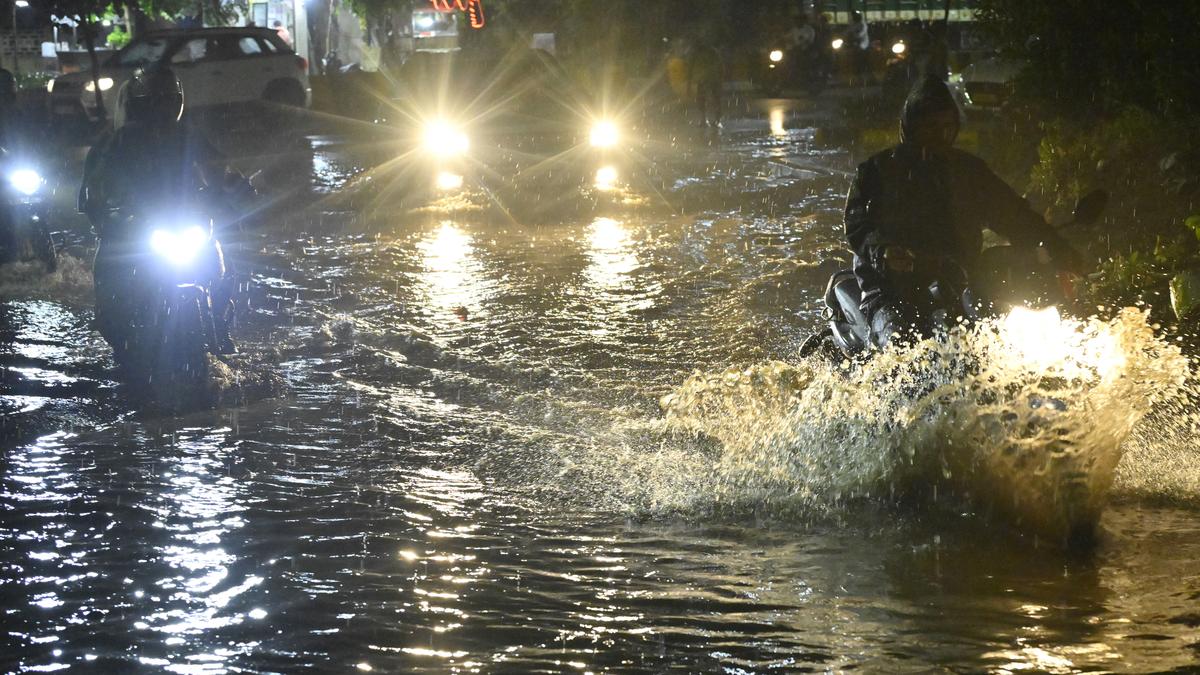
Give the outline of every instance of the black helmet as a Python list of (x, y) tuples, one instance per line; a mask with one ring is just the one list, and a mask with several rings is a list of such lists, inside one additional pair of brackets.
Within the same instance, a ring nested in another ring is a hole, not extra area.
[(959, 111), (953, 96), (945, 82), (935, 76), (924, 76), (918, 80), (905, 101), (901, 115), (900, 130), (902, 142), (915, 140), (915, 129), (920, 121), (936, 114), (946, 112), (954, 112), (954, 124), (952, 129), (946, 129), (947, 138), (943, 139), (952, 145), (958, 131), (957, 118)]
[(184, 96), (181, 84), (173, 70), (165, 66), (153, 65), (136, 69), (123, 89), (122, 103), (125, 109), (125, 121), (153, 124), (173, 123), (180, 120), (184, 109)]

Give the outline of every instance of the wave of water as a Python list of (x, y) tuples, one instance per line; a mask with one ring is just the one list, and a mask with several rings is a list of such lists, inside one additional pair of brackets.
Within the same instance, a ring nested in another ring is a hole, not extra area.
[[(1194, 366), (1175, 344), (1157, 334), (1144, 313), (1130, 307), (1110, 320), (1059, 320), (1030, 313), (1021, 321), (998, 321), (957, 328), (947, 336), (879, 353), (868, 361), (833, 369), (821, 362), (770, 363), (712, 373), (696, 373), (662, 401), (667, 428), (688, 437), (712, 439), (719, 446), (703, 469), (706, 497), (716, 503), (826, 508), (859, 498), (965, 498), (979, 510), (1000, 514), (1032, 531), (1059, 537), (1093, 526), (1109, 498), (1120, 461), (1128, 449), (1138, 466), (1120, 471), (1125, 483), (1150, 484), (1160, 470), (1144, 463), (1162, 462), (1171, 445), (1138, 428), (1150, 415), (1170, 419), (1179, 438), (1193, 438), (1197, 422), (1189, 404), (1197, 391)], [(1185, 489), (1198, 473), (1178, 458), (1161, 469), (1187, 475), (1176, 487)]]

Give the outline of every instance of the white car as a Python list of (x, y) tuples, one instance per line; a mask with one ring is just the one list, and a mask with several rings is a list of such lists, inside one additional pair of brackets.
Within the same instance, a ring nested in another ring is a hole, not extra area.
[(997, 110), (1007, 102), (1013, 91), (1013, 81), (1024, 65), (1020, 62), (996, 56), (984, 59), (966, 66), (961, 73), (951, 74), (948, 81), (954, 95), (964, 110), (977, 112)]
[[(262, 100), (297, 107), (307, 107), (312, 103), (307, 61), (295, 53), (273, 29), (245, 28), (212, 28), (150, 32), (136, 39), (110, 57), (100, 68), (99, 87), (108, 118), (112, 120), (121, 86), (138, 67), (159, 63), (171, 66), (182, 84), (187, 110)], [(95, 87), (90, 69), (54, 78), (48, 86), (51, 114), (56, 117), (84, 114), (93, 121), (99, 118), (95, 97)]]

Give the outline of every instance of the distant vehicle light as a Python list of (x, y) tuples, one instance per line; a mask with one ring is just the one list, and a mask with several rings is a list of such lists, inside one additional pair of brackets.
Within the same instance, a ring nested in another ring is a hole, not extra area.
[(52, 95), (54, 88), (55, 80), (56, 79), (52, 78), (47, 81), (46, 86), (47, 93), (51, 93)]
[(209, 237), (206, 229), (198, 225), (193, 225), (178, 231), (163, 229), (155, 229), (152, 233), (150, 239), (150, 245), (153, 251), (175, 265), (182, 266), (192, 261), (208, 241)]
[(602, 121), (593, 125), (590, 134), (590, 142), (591, 146), (601, 148), (609, 148), (615, 146), (619, 140), (619, 132), (615, 124), (609, 121)]
[(27, 196), (31, 196), (37, 192), (41, 187), (44, 181), (40, 174), (36, 171), (31, 169), (20, 169), (12, 172), (8, 175), (8, 179), (13, 188), (19, 192)]
[(891, 50), (893, 54), (897, 55), (901, 55), (906, 52), (907, 47), (903, 41), (898, 41), (892, 45)]
[[(102, 92), (110, 90), (114, 85), (114, 79), (107, 77), (101, 77), (98, 81), (100, 91)], [(90, 79), (85, 85), (85, 90), (93, 94), (96, 90), (96, 81)]]
[(469, 148), (469, 139), (465, 133), (451, 124), (443, 121), (430, 123), (426, 128), (424, 139), (425, 148), (434, 155), (445, 157), (451, 157), (465, 154)]
[(963, 73), (951, 73), (948, 77), (947, 83), (952, 84), (960, 84), (963, 80)]
[(782, 50), (776, 49), (769, 52), (769, 60), (775, 63), (779, 63), (783, 60), (784, 54)]
[(831, 43), (832, 49), (836, 50), (840, 50), (844, 44), (844, 40), (841, 38), (835, 38)]

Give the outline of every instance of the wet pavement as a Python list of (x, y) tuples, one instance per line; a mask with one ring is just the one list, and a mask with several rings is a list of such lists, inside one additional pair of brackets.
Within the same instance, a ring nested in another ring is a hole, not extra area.
[(765, 502), (726, 510), (726, 494), (710, 490), (712, 444), (664, 426), (658, 402), (692, 373), (794, 358), (798, 344), (818, 322), (817, 298), (841, 258), (840, 214), (851, 158), (845, 150), (818, 146), (810, 120), (787, 106), (729, 122), (715, 147), (683, 134), (639, 144), (627, 178), (571, 196), (534, 222), (472, 186), (417, 204), (397, 205), (377, 164), (379, 142), (338, 135), (291, 137), (240, 161), (272, 184), (260, 226), (230, 240), (230, 255), (252, 282), (249, 306), (235, 331), (249, 361), (277, 372), (287, 384), (280, 397), (178, 415), (154, 413), (117, 382), (104, 343), (90, 328), (87, 264), (69, 265), (53, 279), (37, 281), (31, 271), (6, 271), (0, 308), (0, 396), (6, 437), (0, 486), (0, 610), (4, 614), (0, 667), (7, 671), (336, 672), (685, 672), (1172, 671), (1200, 669), (1200, 531), (1193, 440), (1136, 433), (1096, 551), (1067, 553), (952, 509), (871, 503), (811, 511)]

